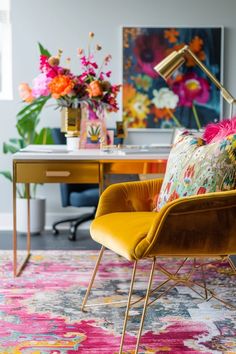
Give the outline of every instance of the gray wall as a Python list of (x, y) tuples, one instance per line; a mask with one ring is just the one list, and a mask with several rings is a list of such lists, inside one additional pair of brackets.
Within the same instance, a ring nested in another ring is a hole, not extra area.
[[(224, 26), (225, 30), (224, 49), (224, 85), (236, 96), (236, 71), (234, 67), (236, 52), (236, 0), (171, 0), (167, 1), (163, 0), (121, 0), (117, 1), (107, 0), (92, 0), (88, 1), (76, 0), (42, 0), (38, 1), (26, 0), (12, 0), (13, 65), (13, 101), (0, 101), (0, 108), (1, 125), (0, 134), (0, 145), (10, 137), (16, 136), (15, 126), (15, 115), (22, 106), (19, 100), (17, 86), (22, 82), (30, 82), (38, 73), (38, 53), (37, 42), (39, 41), (54, 54), (58, 48), (62, 48), (66, 56), (70, 56), (73, 62), (71, 67), (76, 69), (76, 48), (85, 47), (87, 42), (87, 36), (89, 31), (95, 32), (96, 38), (103, 48), (103, 53), (111, 53), (113, 58), (111, 63), (112, 77), (113, 82), (121, 82), (122, 77), (121, 54), (121, 25), (158, 26)], [(0, 176), (1, 199), (0, 204), (0, 217), (12, 212), (11, 184)], [(48, 212), (61, 213), (58, 185), (54, 186), (45, 186), (41, 188), (41, 194), (48, 195), (48, 201), (47, 208)], [(59, 114), (51, 108), (43, 110), (42, 125), (59, 126)], [(11, 167), (11, 156), (1, 154), (1, 162), (0, 169), (6, 169)], [(150, 134), (142, 136), (142, 142), (150, 142)], [(160, 141), (158, 137), (152, 135), (152, 139)], [(117, 119), (121, 119), (121, 113), (117, 113)]]

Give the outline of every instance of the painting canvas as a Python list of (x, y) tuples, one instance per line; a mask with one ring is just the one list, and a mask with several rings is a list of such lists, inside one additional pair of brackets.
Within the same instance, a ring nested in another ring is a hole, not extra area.
[(123, 27), (123, 117), (129, 128), (156, 128), (163, 129), (167, 128), (184, 127), (191, 129), (198, 129), (204, 127), (207, 123), (220, 121), (221, 115), (221, 96), (218, 89), (195, 62), (188, 55), (185, 62), (171, 77), (167, 82), (157, 74), (153, 67), (173, 51), (181, 49), (184, 45), (188, 45), (193, 52), (219, 81), (221, 81), (222, 41), (222, 27), (208, 28), (186, 28), (168, 27), (164, 28), (148, 27)]

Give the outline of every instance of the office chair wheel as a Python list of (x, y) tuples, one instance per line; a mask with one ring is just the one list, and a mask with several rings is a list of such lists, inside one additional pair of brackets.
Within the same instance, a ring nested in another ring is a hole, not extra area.
[(76, 240), (76, 233), (77, 227), (75, 225), (71, 225), (70, 228), (70, 235), (68, 237), (69, 240), (74, 241)]
[(52, 234), (54, 235), (58, 235), (59, 234), (59, 230), (55, 228), (52, 229)]

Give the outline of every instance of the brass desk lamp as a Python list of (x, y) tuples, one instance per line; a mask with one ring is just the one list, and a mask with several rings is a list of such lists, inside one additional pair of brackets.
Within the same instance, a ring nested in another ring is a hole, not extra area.
[(230, 118), (232, 118), (233, 112), (233, 105), (236, 101), (236, 100), (222, 85), (216, 78), (208, 69), (197, 57), (186, 44), (183, 48), (177, 51), (174, 51), (153, 68), (158, 72), (161, 77), (166, 80), (186, 61), (185, 56), (190, 55), (195, 62), (219, 89), (223, 97), (230, 105)]

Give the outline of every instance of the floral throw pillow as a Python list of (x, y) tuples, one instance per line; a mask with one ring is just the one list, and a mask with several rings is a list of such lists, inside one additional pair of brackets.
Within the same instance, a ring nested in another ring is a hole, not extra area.
[(172, 148), (168, 160), (166, 172), (160, 193), (157, 202), (156, 210), (159, 211), (163, 205), (180, 197), (202, 194), (212, 192), (235, 189), (236, 185), (235, 179), (236, 175), (236, 134), (231, 135), (217, 142), (206, 144), (204, 140), (193, 135), (188, 132), (184, 132), (178, 139)]

